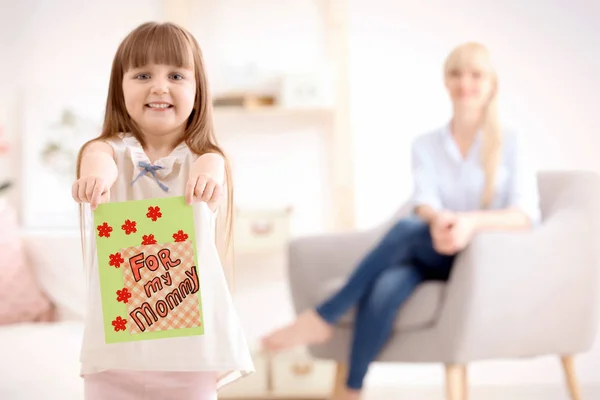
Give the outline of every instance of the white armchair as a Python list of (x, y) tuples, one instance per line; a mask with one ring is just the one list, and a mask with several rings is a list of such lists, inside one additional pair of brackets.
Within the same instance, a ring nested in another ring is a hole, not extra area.
[[(395, 332), (377, 360), (386, 362), (441, 363), (446, 365), (448, 400), (465, 400), (467, 395), (467, 364), (476, 360), (518, 358), (555, 354), (561, 357), (572, 399), (581, 400), (573, 368), (573, 356), (591, 348), (596, 334), (599, 298), (600, 190), (600, 176), (585, 172), (543, 172), (539, 176), (543, 224), (533, 232), (491, 232), (479, 234), (457, 258), (449, 282), (426, 282), (419, 287), (399, 312)], [(290, 244), (289, 253), (290, 282), (294, 305), (298, 312), (317, 305), (340, 287), (359, 260), (397, 218), (407, 212), (405, 207), (394, 218), (383, 226), (364, 232), (297, 239)], [(339, 323), (330, 342), (308, 348), (315, 357), (338, 360), (338, 384), (343, 382), (350, 345), (352, 317), (351, 311)]]

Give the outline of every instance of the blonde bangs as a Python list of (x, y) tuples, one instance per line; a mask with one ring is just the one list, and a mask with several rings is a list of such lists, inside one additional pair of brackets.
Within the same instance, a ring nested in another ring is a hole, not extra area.
[(452, 71), (469, 69), (469, 68), (473, 67), (475, 58), (479, 55), (483, 56), (485, 67), (482, 72), (493, 74), (494, 72), (489, 52), (485, 46), (476, 42), (469, 42), (455, 48), (447, 57), (444, 67), (444, 72), (447, 74)]
[(185, 32), (178, 27), (172, 24), (165, 24), (149, 23), (143, 25), (129, 36), (123, 44), (121, 57), (123, 73), (132, 68), (139, 68), (149, 64), (160, 64), (193, 69), (194, 67), (194, 60), (190, 40)]
[(447, 74), (451, 71), (464, 69), (469, 63), (469, 56), (465, 50), (459, 49), (455, 49), (448, 57), (446, 61), (444, 70)]

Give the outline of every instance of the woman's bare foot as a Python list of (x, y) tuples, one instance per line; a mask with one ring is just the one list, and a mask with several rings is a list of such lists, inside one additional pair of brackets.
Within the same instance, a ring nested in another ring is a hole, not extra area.
[(261, 340), (265, 349), (271, 351), (279, 351), (297, 346), (321, 343), (328, 341), (334, 331), (331, 325), (330, 325), (318, 315), (316, 311), (311, 309), (303, 312), (298, 317), (293, 323), (270, 334)]
[(360, 400), (361, 398), (361, 391), (349, 389), (345, 389), (340, 393), (335, 395), (334, 399), (332, 400)]

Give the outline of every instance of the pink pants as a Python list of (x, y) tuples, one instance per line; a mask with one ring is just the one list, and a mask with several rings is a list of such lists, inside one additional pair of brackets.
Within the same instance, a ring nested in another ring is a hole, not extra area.
[(217, 372), (168, 372), (111, 370), (92, 374), (84, 375), (85, 400), (217, 400), (216, 386), (217, 382)]

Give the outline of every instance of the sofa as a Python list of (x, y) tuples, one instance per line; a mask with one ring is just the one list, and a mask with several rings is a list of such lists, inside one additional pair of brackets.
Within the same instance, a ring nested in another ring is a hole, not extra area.
[(52, 322), (36, 322), (20, 323), (0, 326), (0, 399), (5, 400), (78, 400), (83, 399), (83, 381), (79, 376), (79, 353), (83, 330), (84, 300), (85, 287), (81, 259), (79, 235), (77, 231), (70, 232), (46, 231), (29, 232), (20, 232), (29, 268), (33, 268), (39, 284), (55, 306), (55, 317)]

